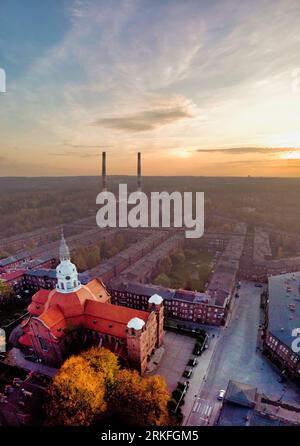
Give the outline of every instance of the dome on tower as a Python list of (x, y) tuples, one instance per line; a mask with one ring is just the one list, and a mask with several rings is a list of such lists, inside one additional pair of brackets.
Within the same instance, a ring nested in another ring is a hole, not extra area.
[(161, 296), (157, 294), (155, 294), (151, 296), (148, 302), (152, 304), (159, 305), (163, 302), (163, 300)]
[(137, 330), (141, 330), (145, 324), (145, 322), (141, 319), (137, 317), (133, 317), (129, 322), (128, 321), (127, 328), (131, 328)]

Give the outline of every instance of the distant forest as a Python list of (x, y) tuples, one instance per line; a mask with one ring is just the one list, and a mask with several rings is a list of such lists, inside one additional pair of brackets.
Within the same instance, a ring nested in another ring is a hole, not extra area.
[[(213, 214), (218, 214), (239, 219), (251, 225), (265, 225), (291, 232), (300, 233), (300, 210), (298, 206), (298, 198), (300, 194), (300, 179), (257, 178), (251, 177), (242, 178), (232, 177), (143, 177), (143, 190), (147, 193), (154, 191), (201, 191), (205, 192), (206, 218)], [(59, 224), (90, 216), (95, 215), (98, 208), (96, 204), (96, 196), (101, 190), (101, 177), (79, 177), (11, 178), (0, 178), (0, 238)], [(129, 192), (136, 190), (136, 177), (113, 176), (108, 178), (108, 188), (112, 191), (116, 191), (119, 183), (127, 183)]]

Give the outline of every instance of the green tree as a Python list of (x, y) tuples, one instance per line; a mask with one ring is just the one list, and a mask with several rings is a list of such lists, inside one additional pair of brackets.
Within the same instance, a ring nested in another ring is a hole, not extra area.
[(179, 250), (171, 256), (172, 262), (173, 266), (180, 265), (184, 264), (185, 260), (185, 255), (183, 251)]
[(211, 271), (211, 267), (207, 264), (202, 264), (199, 269), (198, 272), (198, 276), (199, 280), (205, 283), (206, 282)]
[(171, 281), (169, 277), (166, 274), (162, 273), (163, 274), (159, 274), (154, 280), (154, 284), (159, 285), (166, 287), (170, 287), (171, 283)]
[(114, 239), (114, 245), (117, 247), (118, 251), (122, 251), (120, 250), (124, 249), (125, 244), (124, 235), (122, 234), (117, 234)]
[(16, 296), (14, 291), (12, 287), (7, 283), (1, 280), (0, 281), (0, 302), (1, 306), (5, 306), (6, 307), (11, 305), (15, 302)]
[(101, 260), (100, 247), (96, 245), (94, 245), (87, 250), (85, 257), (86, 262), (88, 269), (92, 268), (99, 264)]
[(172, 267), (172, 261), (170, 257), (171, 256), (165, 256), (161, 261), (158, 269), (159, 273), (165, 273), (163, 274), (168, 275), (171, 273)]

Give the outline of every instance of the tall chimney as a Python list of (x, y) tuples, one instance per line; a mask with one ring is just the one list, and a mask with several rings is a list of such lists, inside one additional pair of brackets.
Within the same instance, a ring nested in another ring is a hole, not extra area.
[(141, 152), (138, 152), (137, 157), (137, 190), (140, 191), (141, 191)]
[(102, 152), (102, 190), (103, 192), (107, 190), (106, 187), (106, 152)]

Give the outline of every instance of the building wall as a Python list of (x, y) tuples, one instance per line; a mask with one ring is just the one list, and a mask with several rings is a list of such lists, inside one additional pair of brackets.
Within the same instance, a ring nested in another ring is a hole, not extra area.
[[(179, 320), (203, 324), (219, 326), (223, 324), (226, 317), (226, 312), (225, 308), (212, 305), (206, 303), (186, 302), (174, 299), (165, 299), (164, 302), (166, 318), (178, 319)], [(148, 306), (149, 295), (137, 294), (129, 292), (121, 292), (116, 289), (115, 290), (111, 284), (110, 291), (113, 304), (146, 311)]]
[(156, 347), (157, 341), (157, 319), (155, 313), (152, 311), (146, 325), (141, 329), (143, 330), (128, 329), (127, 338), (127, 347), (128, 357), (132, 365), (135, 367), (143, 374), (146, 368), (148, 361), (154, 352)]
[(269, 331), (267, 331), (265, 336), (264, 343), (264, 349), (268, 354), (271, 360), (277, 364), (280, 368), (288, 370), (293, 376), (300, 377), (300, 360), (298, 356), (294, 353), (290, 347), (283, 343), (277, 338)]

